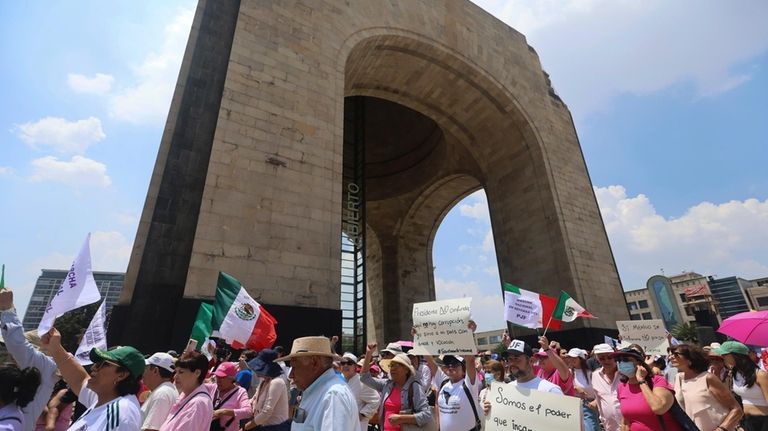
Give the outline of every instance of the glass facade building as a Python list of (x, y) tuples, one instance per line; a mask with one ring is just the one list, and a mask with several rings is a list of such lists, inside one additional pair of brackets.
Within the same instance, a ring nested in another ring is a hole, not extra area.
[(718, 303), (718, 310), (722, 319), (725, 319), (739, 313), (749, 311), (751, 306), (745, 293), (747, 288), (751, 287), (751, 283), (746, 280), (734, 276), (718, 279), (710, 277), (708, 282), (712, 294)]
[[(37, 329), (46, 307), (55, 293), (67, 275), (69, 270), (57, 270), (43, 269), (41, 274), (37, 281), (23, 320), (23, 325), (26, 330)], [(102, 297), (106, 299), (106, 313), (109, 313), (113, 305), (117, 303), (118, 299), (123, 287), (125, 278), (125, 273), (110, 272), (98, 272), (94, 271), (93, 275)]]

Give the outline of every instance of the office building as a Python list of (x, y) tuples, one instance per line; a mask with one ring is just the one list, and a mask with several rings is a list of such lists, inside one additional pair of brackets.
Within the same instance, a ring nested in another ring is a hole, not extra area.
[(655, 302), (651, 301), (649, 292), (647, 288), (643, 289), (628, 291), (624, 293), (631, 320), (643, 320), (660, 319), (660, 313), (656, 307)]
[(722, 320), (742, 312), (748, 311), (752, 308), (746, 290), (753, 285), (751, 282), (742, 278), (734, 276), (717, 279), (711, 276), (707, 279), (713, 296), (717, 300), (719, 313)]
[[(68, 274), (68, 270), (59, 270), (43, 269), (41, 274), (37, 281), (23, 320), (23, 327), (29, 329), (37, 328), (44, 313), (45, 309), (63, 281)], [(122, 290), (126, 273), (110, 272), (98, 272), (94, 271), (93, 274), (95, 281), (101, 294), (102, 298), (106, 298), (106, 313), (109, 313), (112, 307), (117, 301)]]

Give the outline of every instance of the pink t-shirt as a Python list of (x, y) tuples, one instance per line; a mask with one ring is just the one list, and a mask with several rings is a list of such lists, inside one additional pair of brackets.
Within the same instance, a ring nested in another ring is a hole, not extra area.
[(564, 395), (575, 396), (574, 381), (574, 377), (572, 372), (569, 372), (569, 376), (566, 380), (562, 380), (559, 373), (556, 369), (552, 371), (548, 374), (541, 368), (539, 368), (536, 375), (538, 377), (548, 381), (560, 387)]
[(212, 420), (213, 409), (213, 405), (211, 397), (204, 383), (199, 386), (188, 395), (181, 393), (177, 402), (172, 407), (166, 420), (161, 426), (160, 431), (208, 431)]
[(401, 395), (401, 389), (393, 385), (392, 389), (388, 397), (384, 403), (384, 410), (383, 431), (400, 431), (401, 427), (397, 425), (391, 425), (388, 419), (390, 415), (400, 413), (402, 404)]
[[(618, 389), (618, 398), (621, 408), (622, 417), (630, 424), (630, 431), (663, 431), (657, 416), (651, 409), (642, 393), (642, 388), (637, 384), (630, 384), (626, 382), (620, 382)], [(683, 431), (668, 410), (663, 416), (666, 431)], [(653, 388), (662, 387), (670, 391), (674, 396), (674, 388), (665, 380), (663, 376), (656, 375), (652, 377)]]

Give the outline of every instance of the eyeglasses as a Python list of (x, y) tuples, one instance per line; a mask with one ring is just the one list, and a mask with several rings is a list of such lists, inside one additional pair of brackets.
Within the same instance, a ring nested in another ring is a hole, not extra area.
[(683, 354), (678, 352), (672, 352), (668, 355), (671, 357), (683, 357)]

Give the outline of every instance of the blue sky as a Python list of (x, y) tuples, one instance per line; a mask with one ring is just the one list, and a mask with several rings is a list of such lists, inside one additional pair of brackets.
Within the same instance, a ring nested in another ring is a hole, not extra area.
[[(662, 268), (667, 275), (689, 270), (722, 276), (768, 277), (768, 120), (768, 3), (761, 1), (730, 2), (589, 0), (477, 0), (479, 5), (526, 35), (537, 51), (557, 90), (571, 109), (625, 289), (637, 289)], [(0, 2), (0, 95), (0, 192), (5, 210), (0, 225), (0, 262), (7, 264), (6, 283), (17, 291), (17, 305), (23, 312), (40, 268), (67, 268), (87, 232), (93, 232), (92, 252), (95, 269), (125, 271), (195, 6), (191, 1), (74, 1), (66, 2)], [(472, 295), (481, 329), (500, 327), (499, 286), (484, 195), (478, 192), (456, 206), (441, 225), (434, 247), (438, 298)]]

